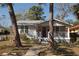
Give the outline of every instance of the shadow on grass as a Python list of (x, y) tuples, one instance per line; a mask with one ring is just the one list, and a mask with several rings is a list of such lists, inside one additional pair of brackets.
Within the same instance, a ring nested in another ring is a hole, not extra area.
[(55, 55), (59, 55), (66, 56), (77, 56), (71, 49), (65, 48), (57, 48), (55, 51)]

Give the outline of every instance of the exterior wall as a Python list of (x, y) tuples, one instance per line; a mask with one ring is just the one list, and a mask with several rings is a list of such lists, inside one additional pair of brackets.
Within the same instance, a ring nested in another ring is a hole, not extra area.
[[(18, 28), (18, 31), (20, 35), (21, 33), (25, 33), (28, 37), (37, 37), (37, 32), (36, 32), (36, 29), (35, 26), (27, 26), (28, 28), (27, 30), (28, 32), (25, 31), (26, 29), (25, 27), (26, 25), (18, 25), (18, 26), (22, 26), (23, 28), (20, 27)], [(23, 30), (23, 31), (22, 30)], [(22, 31), (22, 32), (21, 32)]]
[(28, 26), (28, 35), (30, 35), (34, 37), (38, 37), (37, 36), (36, 28), (33, 26)]

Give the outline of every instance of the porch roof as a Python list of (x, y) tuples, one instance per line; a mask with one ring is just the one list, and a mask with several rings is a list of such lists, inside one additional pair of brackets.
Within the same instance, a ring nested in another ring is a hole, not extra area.
[[(23, 25), (21, 24), (27, 25), (31, 25), (44, 24), (48, 24), (49, 21), (39, 20), (19, 20), (18, 22), (17, 20), (17, 25)], [(72, 25), (66, 22), (67, 21), (63, 21), (56, 19), (54, 19), (54, 22), (56, 22), (60, 23), (64, 25), (70, 26)]]
[(19, 20), (21, 21), (17, 21), (17, 25), (25, 24), (26, 25), (32, 25), (39, 24), (45, 21), (43, 20)]
[[(54, 19), (54, 24), (55, 22), (58, 23), (68, 26), (72, 26), (72, 24), (70, 24), (67, 22), (63, 20), (62, 21), (57, 19)], [(42, 24), (48, 24), (49, 21), (44, 21), (46, 22), (39, 23)]]

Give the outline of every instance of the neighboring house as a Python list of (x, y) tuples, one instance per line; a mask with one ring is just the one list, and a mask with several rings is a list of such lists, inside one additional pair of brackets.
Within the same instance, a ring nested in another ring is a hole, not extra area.
[[(45, 40), (48, 40), (48, 36), (49, 26), (49, 21), (37, 20), (19, 20), (18, 22), (17, 20), (18, 30), (21, 35), (21, 33), (25, 33), (28, 37), (32, 38), (32, 37), (36, 39), (43, 40), (41, 39)], [(58, 42), (59, 41), (63, 41), (70, 42), (70, 35), (69, 32), (70, 34), (69, 28), (71, 25), (64, 21), (58, 20), (59, 19), (54, 19), (54, 39)]]
[[(70, 32), (71, 42), (76, 42), (78, 40), (79, 42), (79, 25), (75, 25), (71, 27), (70, 28)], [(78, 39), (77, 40), (77, 38), (78, 38)]]
[(2, 33), (4, 32), (4, 27), (0, 25), (0, 40), (3, 40), (4, 37)]
[(70, 32), (73, 33), (79, 33), (79, 25), (75, 25), (71, 27), (70, 28)]
[(4, 31), (4, 27), (0, 25), (0, 32), (3, 32)]

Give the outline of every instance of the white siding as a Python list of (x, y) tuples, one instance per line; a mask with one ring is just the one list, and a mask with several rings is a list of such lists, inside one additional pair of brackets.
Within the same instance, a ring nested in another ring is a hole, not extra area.
[(22, 29), (18, 29), (19, 35), (21, 30)]
[(36, 37), (37, 36), (36, 29), (34, 26), (28, 26), (28, 34), (31, 36)]

